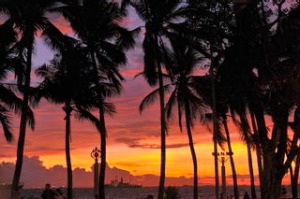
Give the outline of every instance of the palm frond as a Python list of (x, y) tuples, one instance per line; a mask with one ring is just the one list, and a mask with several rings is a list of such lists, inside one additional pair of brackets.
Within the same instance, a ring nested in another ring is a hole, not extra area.
[(102, 105), (104, 108), (104, 112), (109, 115), (112, 116), (115, 112), (116, 114), (116, 108), (114, 104), (112, 103), (106, 102), (102, 102), (103, 105)]
[(27, 121), (28, 125), (30, 126), (33, 131), (35, 128), (35, 120), (33, 111), (31, 110), (29, 106), (26, 107)]
[(1, 101), (6, 104), (6, 106), (10, 107), (12, 109), (16, 112), (17, 112), (21, 111), (22, 105), (22, 99), (21, 99), (18, 97), (16, 95), (13, 91), (7, 88), (0, 84), (0, 91)]
[(167, 119), (171, 119), (170, 118), (172, 115), (173, 107), (177, 102), (177, 97), (176, 90), (173, 92), (172, 92), (165, 106), (165, 108)]
[(117, 38), (116, 44), (122, 49), (129, 49), (134, 47), (135, 43), (135, 42), (134, 38), (140, 33), (141, 29), (142, 28), (137, 28), (133, 30), (129, 31), (128, 30), (121, 27), (117, 27), (118, 31), (120, 34), (119, 38)]
[(9, 110), (8, 110), (4, 107), (0, 105), (0, 122), (2, 126), (5, 138), (8, 142), (11, 142), (13, 139), (13, 135), (11, 131), (11, 124), (12, 126), (11, 122), (12, 120)]
[(225, 149), (224, 146), (225, 142), (227, 141), (225, 135), (224, 135), (225, 133), (224, 132), (222, 120), (219, 116), (217, 120), (216, 124), (217, 122), (217, 128), (216, 126), (217, 131), (216, 135), (217, 137), (217, 141), (219, 145), (223, 150)]
[[(140, 113), (147, 107), (151, 104), (158, 98), (159, 98), (159, 88), (154, 90), (146, 96), (142, 101), (139, 106), (139, 111)], [(163, 89), (166, 91), (168, 91), (171, 85), (169, 84), (165, 85), (164, 85)]]
[(102, 125), (99, 119), (90, 112), (88, 110), (79, 108), (79, 110), (78, 108), (74, 115), (75, 118), (81, 120), (86, 120), (90, 122), (96, 127), (99, 132), (101, 132), (102, 126), (100, 125)]

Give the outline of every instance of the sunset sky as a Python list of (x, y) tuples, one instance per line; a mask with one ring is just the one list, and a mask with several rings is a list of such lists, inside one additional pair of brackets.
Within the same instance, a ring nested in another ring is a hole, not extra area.
[[(143, 55), (141, 46), (143, 30), (137, 41), (136, 47), (128, 52), (128, 63), (122, 70), (122, 74), (126, 80), (123, 84), (124, 88), (121, 96), (110, 100), (117, 106), (117, 113), (112, 118), (107, 117), (107, 127), (108, 131), (107, 146), (107, 162), (110, 167), (116, 167), (128, 171), (134, 176), (142, 176), (146, 174), (150, 174), (159, 175), (160, 163), (160, 141), (159, 108), (157, 103), (152, 105), (141, 114), (137, 111), (140, 101), (153, 89), (147, 85), (142, 77), (134, 78), (135, 75), (143, 69)], [(34, 108), (36, 123), (35, 131), (33, 132), (28, 128), (27, 132), (25, 150), (25, 155), (29, 157), (38, 156), (46, 168), (50, 168), (56, 165), (62, 165), (65, 167), (64, 140), (64, 116), (61, 106), (52, 105), (43, 100), (38, 107)], [(186, 131), (180, 132), (175, 119), (169, 123), (169, 130), (167, 138), (167, 154), (166, 175), (169, 177), (177, 177), (184, 176), (190, 178), (193, 174), (193, 168)], [(72, 132), (71, 151), (73, 168), (79, 167), (90, 171), (94, 160), (89, 156), (94, 147), (99, 147), (100, 139), (99, 135), (94, 127), (86, 122), (80, 122), (72, 119)], [(198, 122), (193, 131), (195, 147), (198, 160), (200, 182), (204, 182), (213, 183), (209, 180), (214, 175), (212, 134), (207, 126), (202, 125)], [(244, 145), (240, 140), (239, 131), (230, 123), (232, 139), (232, 144), (237, 173), (240, 175), (246, 175), (244, 183), (248, 182), (248, 171), (246, 151)], [(18, 136), (19, 122), (19, 117), (16, 117), (13, 124), (13, 128), (15, 141), (11, 143), (7, 143), (2, 135), (0, 138), (0, 162), (14, 162), (16, 157), (16, 148)], [(37, 38), (37, 46), (34, 63), (35, 68), (48, 60), (52, 58), (52, 53), (43, 45), (40, 38)], [(121, 23), (130, 29), (143, 25), (131, 9), (129, 16)], [(71, 34), (71, 31), (67, 23), (60, 18), (52, 15), (54, 23), (67, 33)], [(227, 174), (231, 175), (229, 167), (229, 162), (227, 162)], [(40, 80), (34, 78), (32, 83), (35, 84)], [(256, 166), (256, 156), (253, 156), (254, 162)]]

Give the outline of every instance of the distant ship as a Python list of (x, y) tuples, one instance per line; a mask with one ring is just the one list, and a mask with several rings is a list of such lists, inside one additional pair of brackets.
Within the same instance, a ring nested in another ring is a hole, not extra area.
[(116, 178), (116, 180), (112, 180), (110, 184), (106, 184), (105, 186), (107, 187), (118, 188), (141, 188), (142, 186), (142, 185), (130, 183), (123, 182), (123, 178), (121, 176), (121, 180), (119, 182)]

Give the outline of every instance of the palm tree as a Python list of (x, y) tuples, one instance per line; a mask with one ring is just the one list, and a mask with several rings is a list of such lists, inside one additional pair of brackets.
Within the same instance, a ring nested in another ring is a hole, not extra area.
[[(165, 64), (169, 66), (171, 75), (170, 79), (173, 79), (173, 83), (165, 84), (164, 87), (165, 91), (169, 91), (171, 87), (175, 87), (174, 88), (166, 105), (165, 109), (167, 117), (169, 120), (175, 106), (177, 108), (178, 116), (178, 124), (182, 132), (182, 124), (183, 112), (184, 114), (185, 124), (189, 142), (189, 144), (193, 162), (194, 174), (194, 199), (198, 198), (198, 167), (196, 153), (194, 147), (192, 132), (192, 128), (198, 112), (200, 107), (204, 107), (202, 98), (197, 93), (196, 87), (198, 82), (196, 81), (198, 77), (193, 75), (194, 70), (197, 64), (202, 60), (202, 56), (198, 52), (193, 49), (188, 47), (185, 43), (183, 39), (175, 35), (173, 35), (168, 38), (170, 39), (173, 51), (171, 51), (165, 48), (163, 50), (165, 54), (163, 58)], [(139, 108), (141, 112), (149, 103), (153, 102), (153, 100), (159, 93), (159, 89), (156, 89), (144, 98)]]
[(24, 148), (26, 133), (26, 124), (28, 120), (28, 105), (30, 89), (30, 77), (32, 61), (32, 55), (34, 44), (34, 39), (35, 35), (38, 30), (43, 30), (50, 23), (46, 17), (46, 12), (54, 3), (54, 1), (50, 0), (41, 1), (37, 0), (13, 0), (9, 1), (2, 1), (0, 5), (0, 10), (9, 13), (10, 19), (16, 28), (21, 32), (19, 44), (20, 54), (21, 56), (25, 52), (26, 67), (24, 71), (23, 77), (21, 79), (21, 74), (18, 74), (22, 81), (23, 93), (23, 98), (22, 111), (20, 123), (19, 136), (17, 154), (16, 166), (13, 178), (12, 187), (12, 194), (11, 198), (17, 198), (18, 186), (20, 179), (22, 167), (23, 159)]
[(193, 75), (194, 70), (197, 65), (204, 58), (201, 54), (193, 49), (186, 46), (185, 42), (176, 36), (171, 38), (171, 43), (173, 47), (174, 51), (171, 56), (166, 63), (172, 69), (172, 74), (175, 78), (174, 83), (174, 89), (166, 106), (167, 117), (170, 118), (173, 108), (176, 107), (178, 114), (179, 126), (182, 132), (182, 114), (185, 113), (184, 117), (185, 121), (186, 131), (188, 136), (189, 144), (193, 162), (194, 174), (194, 199), (198, 199), (198, 166), (196, 154), (194, 147), (192, 132), (192, 128), (194, 124), (194, 121), (199, 112), (200, 108), (205, 106), (202, 97), (197, 93), (197, 89), (195, 87), (199, 86), (197, 80), (198, 77)]
[(237, 175), (235, 167), (235, 165), (233, 157), (233, 152), (231, 142), (230, 132), (229, 131), (227, 118), (226, 114), (223, 114), (222, 118), (222, 122), (224, 127), (224, 132), (225, 130), (227, 144), (229, 157), (232, 173), (233, 184), (234, 192), (234, 197), (237, 198), (239, 197), (239, 193), (237, 181)]
[(183, 19), (186, 12), (186, 7), (182, 5), (179, 1), (157, 1), (143, 0), (141, 1), (131, 1), (129, 2), (135, 9), (140, 17), (145, 23), (145, 37), (143, 41), (144, 59), (144, 75), (149, 85), (154, 86), (158, 85), (159, 89), (160, 119), (161, 152), (160, 176), (158, 194), (158, 199), (163, 199), (165, 180), (166, 152), (166, 133), (165, 108), (163, 75), (163, 63), (161, 50), (164, 46), (169, 33), (173, 31), (177, 32), (180, 31), (186, 32), (188, 31), (183, 31), (186, 26), (180, 26), (180, 24), (185, 24), (180, 22), (176, 23), (174, 19), (179, 18)]
[(65, 113), (66, 126), (65, 127), (65, 148), (67, 168), (68, 180), (67, 195), (68, 199), (72, 199), (73, 197), (72, 189), (73, 185), (72, 169), (70, 149), (71, 121), (71, 115), (74, 111), (79, 118), (87, 118), (95, 124), (98, 129), (100, 129), (100, 121), (92, 115), (89, 110), (97, 105), (98, 101), (91, 97), (92, 94), (90, 89), (92, 81), (89, 68), (91, 63), (86, 55), (86, 50), (81, 46), (76, 44), (79, 42), (73, 38), (62, 35), (54, 26), (45, 31), (46, 40), (54, 49), (58, 50), (60, 54), (56, 54), (55, 58), (50, 62), (50, 66), (44, 65), (37, 70), (36, 73), (44, 78), (44, 80), (39, 87), (38, 97), (44, 97), (54, 104), (63, 104), (62, 108)]
[[(65, 18), (69, 21), (76, 34), (81, 41), (88, 48), (88, 55), (92, 62), (91, 70), (94, 71), (93, 76), (95, 84), (97, 84), (102, 81), (104, 76), (106, 79), (106, 83), (113, 83), (115, 92), (119, 93), (121, 89), (120, 81), (123, 79), (119, 72), (119, 66), (126, 63), (126, 58), (124, 50), (133, 47), (134, 41), (132, 37), (132, 33), (121, 27), (118, 23), (124, 16), (125, 13), (122, 12), (116, 3), (106, 1), (90, 0), (84, 1), (80, 4), (76, 2), (67, 0), (63, 2), (67, 5), (58, 9), (55, 11), (62, 13)], [(105, 123), (104, 106), (100, 105), (99, 107), (99, 117), (101, 124), (100, 134), (101, 152), (101, 158), (99, 180), (99, 198), (104, 199), (105, 197), (105, 191), (104, 187), (105, 183), (106, 155), (106, 143), (107, 131)], [(109, 95), (106, 90), (102, 90), (98, 88), (94, 88), (99, 92), (98, 96), (104, 101)]]
[[(298, 101), (298, 84), (296, 80), (299, 74), (293, 63), (297, 63), (296, 47), (293, 44), (298, 37), (296, 36), (297, 28), (291, 31), (290, 27), (297, 27), (292, 25), (295, 21), (299, 20), (299, 12), (293, 15), (294, 19), (289, 16), (284, 20), (279, 19), (281, 22), (279, 29), (273, 37), (267, 38), (260, 38), (260, 35), (267, 34), (261, 32), (260, 18), (256, 2), (253, 2), (237, 14), (237, 34), (234, 43), (225, 58), (224, 62), (219, 70), (222, 75), (220, 76), (221, 82), (228, 84), (230, 89), (240, 94), (239, 100), (245, 100), (245, 103), (249, 110), (254, 129), (253, 139), (256, 143), (256, 147), (258, 156), (260, 179), (262, 198), (279, 198), (281, 181), (290, 163), (297, 153), (290, 151), (297, 149), (295, 142), (298, 136), (294, 133), (291, 147), (288, 147), (287, 125), (290, 112)], [(271, 115), (274, 125), (273, 130), (269, 133), (266, 128), (265, 113)], [(269, 31), (269, 27), (264, 27), (264, 31)], [(268, 51), (272, 49), (278, 49), (274, 52)], [(263, 49), (267, 46), (269, 50)], [(253, 72), (255, 68), (258, 72)], [(246, 120), (241, 117), (241, 121)], [(239, 81), (239, 85), (235, 84)], [(263, 42), (265, 46), (262, 47)]]
[(216, 74), (224, 56), (224, 50), (225, 46), (223, 44), (225, 40), (230, 41), (230, 34), (232, 23), (232, 10), (230, 6), (227, 1), (222, 0), (212, 1), (200, 1), (190, 0), (189, 3), (192, 8), (196, 8), (197, 12), (192, 12), (189, 19), (189, 26), (191, 26), (193, 30), (193, 34), (198, 38), (198, 42), (195, 42), (195, 46), (200, 46), (204, 44), (208, 47), (206, 50), (202, 48), (196, 48), (206, 57), (210, 64), (209, 69), (210, 78), (211, 82), (211, 90), (210, 94), (212, 115), (213, 123), (214, 164), (215, 170), (215, 197), (219, 199), (219, 175), (218, 156), (217, 158), (218, 150), (219, 135), (218, 128), (218, 123), (217, 102), (216, 84), (217, 80)]

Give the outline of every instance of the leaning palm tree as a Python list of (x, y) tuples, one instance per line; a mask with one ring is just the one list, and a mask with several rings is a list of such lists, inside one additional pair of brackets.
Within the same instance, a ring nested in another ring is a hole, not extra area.
[(30, 91), (30, 76), (32, 64), (32, 55), (34, 48), (34, 38), (37, 31), (42, 30), (50, 23), (46, 17), (46, 11), (54, 4), (54, 0), (47, 0), (43, 1), (35, 0), (13, 0), (9, 1), (1, 1), (0, 6), (0, 11), (4, 11), (8, 13), (9, 19), (13, 23), (15, 28), (20, 31), (20, 38), (19, 45), (20, 55), (25, 54), (26, 66), (23, 74), (18, 74), (23, 92), (23, 97), (22, 112), (20, 121), (19, 136), (17, 154), (16, 166), (13, 178), (12, 187), (12, 194), (11, 198), (17, 198), (18, 186), (20, 179), (23, 161), (24, 146), (25, 142), (26, 132), (26, 124), (28, 120), (28, 106)]
[[(131, 33), (117, 23), (123, 18), (125, 13), (120, 10), (117, 3), (107, 1), (87, 0), (80, 3), (74, 1), (64, 0), (65, 5), (55, 10), (60, 13), (69, 21), (77, 36), (86, 47), (88, 51), (88, 55), (92, 63), (91, 70), (94, 71), (92, 76), (95, 85), (102, 84), (104, 78), (107, 85), (112, 82), (115, 93), (119, 93), (121, 89), (121, 82), (123, 79), (119, 72), (119, 66), (126, 63), (126, 58), (124, 50), (133, 47), (134, 41)], [(105, 113), (104, 106), (100, 105), (99, 107), (99, 117), (101, 124), (100, 134), (101, 152), (101, 158), (99, 180), (99, 198), (104, 199), (105, 197), (105, 191), (104, 187), (105, 183), (106, 155), (106, 141), (107, 131), (105, 123)], [(100, 86), (102, 89), (96, 86), (94, 89), (99, 92), (97, 96), (104, 101), (109, 95), (109, 91)]]

